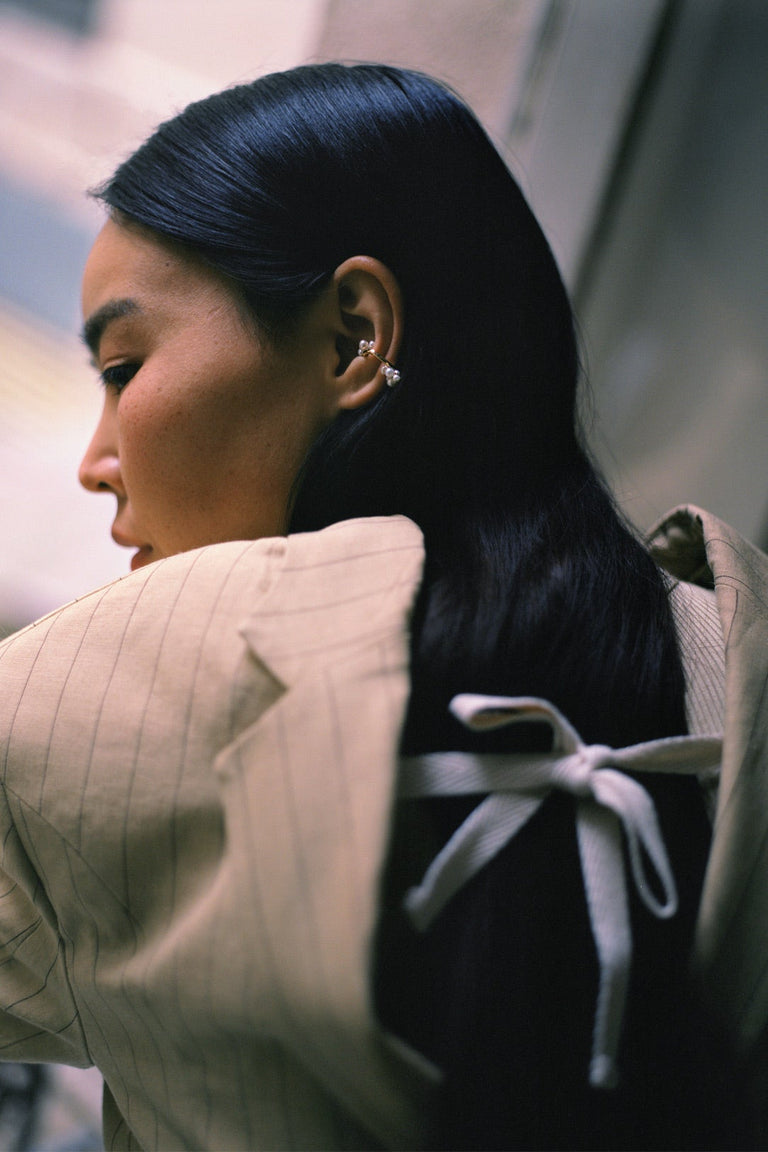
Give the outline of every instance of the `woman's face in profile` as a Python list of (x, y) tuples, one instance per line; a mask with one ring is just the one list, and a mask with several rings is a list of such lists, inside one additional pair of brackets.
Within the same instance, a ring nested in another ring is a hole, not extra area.
[(138, 229), (109, 220), (99, 234), (87, 262), (83, 283), (84, 334), (105, 387), (102, 415), (80, 467), (80, 480), (88, 490), (111, 492), (118, 501), (112, 533), (116, 543), (136, 549), (131, 568), (209, 543), (285, 533), (292, 485), (312, 441), (332, 417), (334, 408), (317, 361), (321, 323), (310, 313), (288, 349), (277, 350), (249, 325), (231, 290), (217, 274)]

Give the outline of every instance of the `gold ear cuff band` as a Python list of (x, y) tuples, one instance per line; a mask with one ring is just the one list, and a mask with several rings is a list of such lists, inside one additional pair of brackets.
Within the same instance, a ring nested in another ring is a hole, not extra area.
[(400, 373), (387, 359), (382, 356), (374, 349), (374, 341), (360, 340), (359, 344), (358, 355), (365, 357), (372, 355), (379, 360), (382, 366), (381, 371), (385, 378), (388, 387), (394, 387), (401, 379)]

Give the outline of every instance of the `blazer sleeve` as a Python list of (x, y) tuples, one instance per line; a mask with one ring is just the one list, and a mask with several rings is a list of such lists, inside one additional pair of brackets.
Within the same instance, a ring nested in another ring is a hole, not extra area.
[(42, 885), (23, 849), (11, 813), (5, 787), (0, 787), (0, 1052), (1, 1060), (46, 1061), (85, 1067), (91, 1064), (67, 975), (64, 946)]
[[(112, 951), (116, 964), (133, 924), (122, 869), (129, 852), (123, 826), (128, 823), (127, 799), (132, 795), (139, 735), (162, 729), (169, 764), (176, 765), (182, 753), (199, 751), (199, 775), (206, 774), (207, 747), (189, 749), (184, 722), (191, 707), (194, 688), (208, 668), (201, 655), (217, 624), (229, 639), (222, 646), (236, 664), (242, 645), (234, 625), (244, 611), (236, 593), (251, 601), (269, 576), (271, 546), (238, 542), (179, 555), (126, 576), (42, 618), (0, 644), (0, 1059), (50, 1061), (85, 1066), (97, 1060), (82, 989), (93, 989), (97, 966), (94, 939)], [(227, 739), (227, 723), (238, 715), (237, 682), (225, 678), (215, 699), (224, 712), (210, 738), (215, 747)], [(159, 774), (166, 789), (136, 803), (156, 801), (162, 813), (167, 792), (174, 793), (175, 767)], [(152, 859), (139, 818), (134, 858)], [(246, 701), (241, 708), (248, 716), (254, 706)], [(163, 822), (158, 815), (149, 832)], [(156, 703), (151, 716), (146, 701)], [(189, 803), (196, 810), (197, 792)]]

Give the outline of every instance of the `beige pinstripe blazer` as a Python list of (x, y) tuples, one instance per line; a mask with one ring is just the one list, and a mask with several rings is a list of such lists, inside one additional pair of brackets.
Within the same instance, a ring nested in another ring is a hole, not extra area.
[[(393, 790), (396, 749), (407, 688), (406, 626), (422, 565), (421, 536), (410, 522), (395, 518), (342, 523), (318, 534), (207, 548), (152, 565), (47, 617), (0, 646), (0, 832), (4, 852), (0, 888), (0, 1044), (5, 1058), (96, 1062), (106, 1077), (105, 1133), (108, 1148), (231, 1149), (417, 1147), (429, 1075), (386, 1044), (372, 1022), (367, 989), (368, 953)], [(714, 579), (727, 648), (727, 704), (724, 779), (698, 937), (700, 960), (722, 1007), (752, 1041), (764, 1034), (768, 1007), (768, 899), (766, 837), (751, 818), (766, 809), (767, 560), (722, 524), (697, 510), (680, 510), (655, 532), (655, 552), (680, 579)]]
[(344, 522), (319, 533), (204, 548), (147, 567), (45, 618), (0, 645), (0, 832), (4, 852), (0, 886), (0, 1045), (3, 1057), (98, 1065), (106, 1080), (105, 1137), (107, 1148), (290, 1149), (418, 1146), (425, 1078), (382, 1042), (368, 1006), (367, 970), (380, 864), (384, 854), (400, 724), (407, 693), (407, 620), (422, 568), (421, 534), (409, 520), (394, 518)]

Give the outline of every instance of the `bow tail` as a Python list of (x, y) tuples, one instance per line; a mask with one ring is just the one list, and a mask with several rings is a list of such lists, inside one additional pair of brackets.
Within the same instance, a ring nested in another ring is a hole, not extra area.
[(589, 800), (580, 800), (577, 810), (577, 833), (589, 915), (599, 963), (599, 990), (594, 1026), (589, 1080), (592, 1087), (611, 1088), (618, 1082), (617, 1058), (627, 994), (632, 944), (622, 846), (620, 821), (613, 813)]
[(452, 897), (505, 846), (541, 805), (541, 797), (531, 797), (505, 793), (497, 793), (489, 796), (478, 805), (462, 823), (431, 863), (420, 884), (409, 889), (403, 901), (404, 906), (416, 928), (425, 931)]

